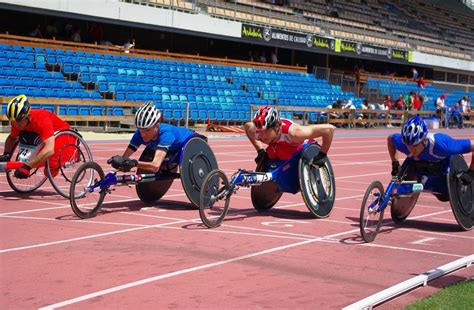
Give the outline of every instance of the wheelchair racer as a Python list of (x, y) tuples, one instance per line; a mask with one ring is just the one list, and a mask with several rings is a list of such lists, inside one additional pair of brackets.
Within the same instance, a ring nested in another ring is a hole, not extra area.
[[(196, 135), (196, 133), (186, 128), (180, 128), (172, 125), (160, 123), (161, 117), (161, 113), (152, 102), (147, 102), (137, 110), (134, 121), (137, 129), (133, 135), (130, 142), (122, 156), (116, 155), (110, 158), (107, 163), (112, 165), (113, 168), (126, 172), (130, 171), (132, 168), (137, 167), (141, 169), (158, 173), (163, 162), (168, 154), (171, 154), (181, 149), (183, 143), (191, 137)], [(136, 152), (141, 145), (145, 145), (148, 150), (154, 151), (154, 156), (152, 162), (138, 161), (129, 157)]]
[(314, 142), (313, 139), (322, 137), (322, 142), (319, 153), (312, 161), (313, 165), (321, 166), (325, 163), (330, 146), (332, 142), (335, 127), (329, 124), (317, 125), (299, 125), (287, 119), (280, 119), (278, 110), (274, 107), (270, 106), (266, 106), (259, 109), (255, 115), (252, 122), (247, 122), (244, 126), (245, 131), (248, 138), (257, 151), (258, 155), (255, 159), (256, 164), (265, 159), (286, 161), (291, 158), (293, 154), (303, 148), (304, 144)]
[(394, 176), (398, 175), (400, 167), (397, 151), (405, 154), (415, 161), (441, 162), (450, 156), (472, 152), (471, 164), (469, 170), (463, 172), (460, 178), (463, 184), (467, 185), (474, 181), (474, 140), (464, 139), (454, 139), (448, 135), (441, 133), (428, 133), (428, 128), (422, 119), (418, 116), (414, 116), (404, 124), (400, 133), (393, 134), (388, 137), (387, 142), (388, 151), (392, 162), (392, 168), (391, 175)]
[(57, 175), (59, 171), (59, 155), (63, 158), (70, 156), (71, 151), (65, 151), (60, 153), (61, 147), (69, 143), (76, 143), (71, 138), (66, 135), (61, 136), (56, 139), (53, 134), (58, 131), (71, 129), (70, 125), (51, 112), (41, 109), (32, 109), (27, 97), (24, 95), (15, 96), (8, 104), (6, 114), (11, 123), (11, 130), (5, 142), (3, 155), (0, 155), (0, 162), (10, 161), (17, 142), (30, 145), (43, 145), (35, 155), (22, 164), (23, 166), (15, 170), (14, 176), (21, 179), (25, 179), (29, 177), (31, 169), (44, 166), (45, 161), (49, 159), (50, 170), (53, 177)]

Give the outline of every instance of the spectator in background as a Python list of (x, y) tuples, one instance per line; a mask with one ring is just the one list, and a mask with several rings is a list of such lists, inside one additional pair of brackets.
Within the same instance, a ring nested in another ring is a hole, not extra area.
[(445, 101), (446, 97), (446, 94), (442, 94), (443, 95), (439, 95), (441, 96), (437, 98), (436, 103), (436, 110), (437, 114), (441, 114), (444, 110), (446, 107)]
[(69, 40), (72, 36), (73, 26), (70, 22), (66, 22), (65, 26), (64, 27), (62, 36), (67, 40)]
[(421, 77), (417, 80), (418, 87), (424, 89), (426, 88), (426, 84), (424, 80), (423, 76), (419, 76)]
[(31, 31), (28, 35), (31, 37), (43, 38), (43, 36), (41, 32), (41, 25), (39, 24), (37, 24), (35, 29)]
[(420, 96), (419, 92), (415, 93), (417, 94), (413, 93), (413, 103), (412, 108), (416, 110), (421, 110)]
[[(392, 105), (391, 101), (390, 96), (385, 96), (385, 98), (383, 102), (379, 104), (378, 103), (378, 108), (382, 111), (387, 111), (392, 109)], [(391, 128), (393, 127), (391, 124), (392, 115), (388, 113), (386, 114), (381, 114), (379, 115), (379, 119), (387, 119), (387, 128)]]
[(413, 91), (412, 91), (405, 97), (405, 101), (406, 105), (405, 107), (407, 111), (412, 110), (414, 107), (414, 101), (415, 95)]
[(277, 54), (275, 50), (273, 52), (272, 50), (271, 56), (271, 60), (272, 64), (277, 64), (278, 62)]
[(468, 113), (470, 109), (469, 110), (468, 100), (467, 96), (464, 96), (460, 101), (462, 112), (463, 113)]
[(451, 117), (450, 121), (451, 120), (454, 121), (457, 125), (459, 129), (462, 129), (463, 127), (463, 118), (461, 114), (462, 110), (461, 104), (459, 100), (454, 107), (450, 107)]
[(103, 30), (102, 25), (94, 22), (93, 22), (89, 25), (88, 34), (88, 40), (93, 43), (98, 43), (102, 41), (103, 39)]
[(78, 27), (76, 27), (71, 37), (71, 40), (75, 42), (81, 42), (80, 28)]
[[(447, 118), (445, 98), (446, 100), (446, 94), (443, 94), (438, 97), (435, 104), (436, 112), (436, 113), (440, 119), (442, 126), (446, 126)], [(446, 118), (443, 117), (443, 114), (445, 114)]]
[[(329, 105), (325, 108), (330, 109), (342, 109), (342, 102), (341, 100), (337, 100), (337, 102), (332, 105)], [(330, 113), (329, 114), (330, 118), (339, 119), (342, 117), (342, 114), (337, 112), (332, 112)], [(320, 113), (323, 115), (326, 113)]]
[(415, 69), (417, 68), (412, 68), (412, 75), (413, 73), (412, 78), (413, 81), (417, 81), (419, 76), (419, 74), (417, 70)]
[(393, 106), (392, 102), (391, 97), (390, 95), (386, 95), (384, 98), (382, 106), (383, 105), (385, 108), (385, 110), (391, 110), (392, 108), (392, 104)]
[(395, 109), (398, 110), (404, 110), (406, 107), (406, 102), (402, 94), (400, 94), (399, 97), (395, 103)]
[(130, 53), (131, 49), (133, 49), (135, 46), (135, 42), (134, 38), (132, 41), (129, 37), (127, 40), (122, 46), (116, 45), (117, 48), (122, 48), (124, 53)]
[(55, 38), (58, 34), (57, 22), (54, 20), (52, 20), (51, 23), (46, 26), (45, 31), (45, 37), (48, 38)]

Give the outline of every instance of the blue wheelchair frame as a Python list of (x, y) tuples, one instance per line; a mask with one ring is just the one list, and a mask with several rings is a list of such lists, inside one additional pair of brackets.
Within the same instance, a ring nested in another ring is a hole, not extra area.
[[(372, 183), (367, 190), (361, 207), (360, 220), (360, 228), (362, 237), (367, 242), (372, 242), (377, 234), (383, 219), (383, 214), (386, 207), (393, 202), (395, 198), (402, 197), (412, 198), (413, 208), (417, 198), (412, 195), (422, 192), (435, 194), (438, 199), (445, 201), (450, 200), (446, 174), (449, 173), (451, 157), (448, 157), (439, 163), (439, 168), (436, 174), (421, 173), (424, 171), (417, 171), (416, 165), (416, 161), (411, 158), (407, 158), (401, 166), (401, 172), (398, 176), (394, 176), (388, 185), (383, 195), (379, 192), (373, 194), (377, 199), (368, 205), (365, 205), (366, 201), (371, 190), (376, 188), (381, 184), (377, 181)], [(377, 224), (371, 234), (365, 231), (367, 222), (364, 215), (370, 216), (379, 217)], [(413, 181), (404, 181), (410, 169), (411, 175), (417, 179)], [(455, 172), (457, 178), (461, 175)], [(421, 177), (421, 183), (417, 182)], [(402, 216), (401, 220), (405, 219)]]
[[(239, 186), (248, 187), (255, 185), (258, 185), (265, 182), (272, 181), (276, 183), (280, 191), (283, 192), (295, 194), (300, 191), (299, 182), (294, 182), (298, 177), (298, 163), (302, 153), (305, 149), (312, 144), (306, 144), (299, 150), (293, 154), (291, 158), (285, 161), (279, 160), (269, 160), (268, 162), (269, 172), (249, 172), (243, 169), (239, 169), (232, 177), (230, 182), (232, 189)], [(267, 177), (262, 180), (257, 180), (259, 175)], [(272, 178), (268, 177), (270, 172)]]
[[(232, 194), (236, 193), (239, 187), (251, 187), (263, 184), (269, 182), (274, 182), (276, 185), (274, 189), (270, 189), (266, 188), (260, 189), (254, 187), (252, 190), (261, 190), (261, 196), (252, 196), (252, 201), (254, 208), (261, 212), (270, 208), (277, 202), (283, 192), (295, 194), (301, 191), (307, 207), (316, 218), (323, 218), (329, 216), (334, 203), (335, 187), (332, 169), (328, 160), (325, 165), (331, 183), (330, 186), (331, 194), (327, 195), (320, 193), (321, 182), (320, 168), (316, 168), (317, 174), (311, 174), (315, 179), (311, 179), (310, 189), (302, 189), (303, 184), (301, 178), (305, 178), (299, 173), (305, 173), (306, 169), (313, 169), (316, 167), (311, 165), (311, 159), (319, 153), (319, 147), (317, 151), (311, 149), (306, 155), (305, 151), (312, 146), (317, 147), (312, 143), (308, 144), (304, 144), (302, 148), (293, 154), (291, 158), (285, 161), (275, 160), (268, 160), (268, 168), (262, 169), (268, 172), (256, 172), (239, 169), (232, 175), (229, 182), (224, 172), (217, 169), (208, 174), (204, 182), (201, 190), (200, 203), (200, 213), (201, 219), (206, 226), (210, 228), (218, 226), (223, 220), (229, 208), (229, 200)], [(224, 202), (224, 207), (214, 207), (214, 203)], [(312, 195), (311, 200), (307, 197), (310, 190)], [(317, 193), (314, 193), (313, 183), (317, 188)], [(258, 204), (267, 205), (264, 207), (257, 207)], [(262, 162), (256, 169), (260, 169)], [(219, 216), (214, 215), (219, 212)]]
[[(172, 180), (188, 176), (192, 166), (197, 163), (193, 159), (200, 156), (205, 157), (210, 163), (210, 170), (215, 169), (217, 165), (213, 153), (209, 154), (210, 148), (194, 154), (196, 148), (199, 144), (190, 145), (192, 139), (197, 138), (202, 139), (206, 142), (206, 138), (195, 133), (186, 139), (178, 150), (170, 154), (165, 158), (160, 167), (160, 171), (156, 173), (117, 174), (117, 171), (111, 171), (104, 175), (102, 168), (97, 164), (93, 162), (83, 164), (76, 172), (73, 178), (70, 191), (74, 192), (79, 179), (83, 179), (86, 171), (92, 170), (96, 171), (95, 176), (100, 176), (99, 180), (95, 179), (92, 184), (90, 184), (81, 189), (82, 193), (79, 197), (71, 197), (70, 202), (73, 210), (75, 214), (82, 218), (88, 218), (94, 216), (100, 208), (103, 202), (105, 195), (111, 193), (114, 186), (129, 185), (136, 185), (149, 182)], [(90, 208), (87, 212), (82, 211), (77, 200), (83, 197), (89, 193), (98, 193), (101, 198), (94, 208)], [(193, 204), (196, 203), (189, 197), (196, 194), (199, 199), (199, 190), (194, 186), (200, 186), (196, 180), (191, 181), (186, 189), (182, 179), (183, 186), (186, 194)], [(155, 198), (153, 201), (159, 200), (169, 188), (170, 184), (166, 187), (161, 183), (154, 186), (148, 190), (158, 194), (160, 198)], [(177, 173), (176, 169), (179, 165), (183, 170)], [(191, 149), (184, 151), (189, 144)], [(190, 187), (193, 191), (190, 195)], [(143, 201), (142, 197), (138, 197)], [(208, 157), (212, 155), (212, 158)]]
[[(428, 176), (424, 174), (417, 173), (415, 169), (414, 174), (417, 177), (425, 177), (426, 179), (422, 181), (422, 192), (434, 193), (444, 195), (449, 195), (446, 179), (443, 174), (448, 173), (450, 156), (447, 159), (443, 160), (443, 166), (440, 175), (433, 176), (435, 175)], [(370, 205), (368, 207), (369, 211), (380, 213), (387, 207), (389, 201), (398, 194), (398, 191), (401, 186), (405, 185), (420, 184), (414, 181), (404, 181), (405, 174), (400, 177), (397, 176), (393, 177), (391, 182), (388, 185), (382, 201), (383, 202), (375, 201)], [(408, 166), (415, 161), (411, 158), (406, 158), (401, 167), (401, 171), (403, 172), (407, 170)], [(410, 191), (410, 185), (404, 190), (403, 195), (409, 195), (413, 193), (412, 188)], [(375, 210), (374, 208), (378, 203), (379, 205)]]
[[(158, 172), (154, 174), (150, 173), (146, 174), (121, 175), (117, 175), (117, 171), (111, 171), (106, 174), (104, 179), (100, 181), (96, 182), (88, 188), (88, 192), (93, 192), (98, 189), (108, 191), (111, 186), (137, 184), (137, 183), (157, 181), (163, 180), (176, 179), (180, 178), (180, 173), (170, 173), (162, 174)], [(187, 138), (183, 143), (180, 150), (173, 153), (166, 159), (162, 163), (161, 167), (166, 167), (170, 168), (170, 166), (175, 165), (181, 165), (185, 146), (189, 140), (195, 137), (199, 137), (196, 134)]]

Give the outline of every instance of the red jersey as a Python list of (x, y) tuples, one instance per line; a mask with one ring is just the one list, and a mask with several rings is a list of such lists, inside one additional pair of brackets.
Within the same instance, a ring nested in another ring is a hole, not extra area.
[(281, 119), (281, 133), (280, 137), (278, 141), (269, 145), (266, 150), (269, 159), (274, 160), (287, 160), (291, 158), (294, 153), (295, 153), (303, 147), (303, 144), (310, 141), (304, 141), (304, 143), (290, 143), (289, 131), (290, 127), (294, 125), (293, 121), (286, 119)]
[[(57, 116), (49, 111), (40, 109), (30, 110), (30, 122), (23, 131), (34, 132), (40, 136), (42, 142), (49, 138), (53, 136), (55, 132), (62, 130), (71, 129), (70, 125), (66, 122), (62, 120)], [(11, 131), (10, 133), (13, 138), (18, 138), (20, 130), (14, 122), (11, 127)]]

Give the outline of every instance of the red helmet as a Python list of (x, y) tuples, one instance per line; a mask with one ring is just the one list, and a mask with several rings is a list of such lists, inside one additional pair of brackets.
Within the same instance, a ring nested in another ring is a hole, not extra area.
[(268, 105), (264, 107), (259, 109), (255, 115), (253, 119), (253, 122), (257, 130), (265, 130), (265, 129), (274, 127), (280, 120), (279, 114), (276, 108)]

